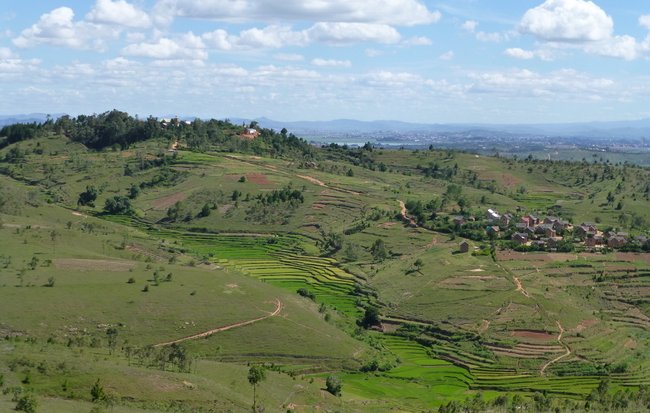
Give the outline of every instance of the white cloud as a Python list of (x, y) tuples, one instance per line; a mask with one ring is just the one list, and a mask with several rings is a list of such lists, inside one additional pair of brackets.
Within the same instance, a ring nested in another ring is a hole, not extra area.
[(579, 100), (590, 99), (596, 96), (611, 95), (616, 93), (615, 82), (607, 78), (599, 78), (570, 69), (564, 69), (545, 74), (523, 69), (518, 69), (505, 72), (474, 73), (469, 75), (473, 83), (469, 91), (473, 93), (484, 93), (507, 97), (560, 98), (571, 100)]
[(256, 0), (159, 0), (154, 8), (154, 13), (158, 21), (162, 23), (170, 23), (175, 16), (232, 21), (248, 21), (252, 20), (263, 21), (306, 21), (362, 23), (375, 23), (406, 26), (435, 23), (441, 18), (440, 12), (429, 10), (421, 0), (377, 0), (373, 1), (361, 0), (286, 0), (282, 1)]
[(507, 40), (507, 36), (504, 34), (497, 32), (486, 32), (480, 31), (476, 33), (476, 39), (483, 42), (489, 42), (498, 43)]
[(604, 10), (591, 1), (579, 0), (546, 0), (543, 4), (527, 11), (524, 15), (519, 26), (520, 31), (533, 35), (539, 39), (545, 41), (568, 42), (585, 42), (605, 40), (611, 37), (613, 30), (613, 20)]
[(1, 47), (0, 50), (0, 59), (10, 59), (17, 58), (17, 57), (14, 52), (10, 49), (9, 48)]
[(61, 7), (42, 15), (39, 19), (39, 21), (27, 29), (23, 30), (19, 36), (13, 39), (13, 43), (17, 46), (22, 48), (33, 47), (42, 44), (67, 47), (79, 49), (85, 49), (89, 48), (102, 49), (106, 38), (116, 38), (119, 34), (119, 30), (102, 25), (95, 24), (82, 21), (78, 22), (74, 22), (74, 11), (67, 7)]
[(129, 45), (122, 50), (123, 54), (129, 56), (135, 56), (166, 60), (206, 60), (208, 56), (205, 45), (202, 39), (192, 33), (187, 33), (176, 39), (164, 38), (160, 38), (156, 43), (142, 43)]
[(474, 33), (479, 24), (478, 22), (471, 20), (466, 20), (461, 26), (462, 29), (471, 33)]
[(311, 61), (311, 65), (322, 67), (351, 67), (352, 65), (351, 61), (347, 60), (340, 60), (328, 59), (316, 58)]
[(552, 50), (548, 49), (529, 50), (525, 50), (520, 48), (509, 48), (504, 51), (504, 55), (513, 58), (523, 60), (528, 60), (536, 58), (546, 61), (551, 61), (555, 59), (555, 54)]
[(385, 53), (384, 52), (380, 50), (372, 48), (368, 48), (363, 52), (367, 55), (366, 56), (371, 58), (380, 56)]
[(268, 26), (262, 29), (252, 28), (241, 32), (237, 41), (240, 46), (250, 48), (281, 48), (287, 46), (304, 46), (308, 41), (305, 33), (292, 31), (290, 27), (282, 26)]
[(527, 60), (532, 59), (535, 57), (535, 53), (532, 51), (524, 50), (520, 48), (509, 48), (505, 50), (504, 54), (507, 56), (519, 59)]
[(647, 29), (650, 29), (650, 15), (641, 15), (643, 16), (639, 17), (639, 24), (643, 27)]
[[(210, 48), (224, 51), (258, 49), (278, 49), (289, 46), (296, 46), (303, 47), (315, 42), (337, 45), (345, 45), (362, 42), (374, 42), (388, 44), (398, 43), (402, 36), (391, 26), (379, 24), (351, 23), (330, 23), (320, 22), (307, 29), (300, 31), (294, 31), (288, 26), (278, 26), (274, 25), (261, 28), (253, 28), (245, 30), (236, 35), (232, 35), (222, 29), (203, 34), (202, 38)], [(425, 44), (425, 38), (418, 38), (413, 41), (420, 44)]]
[(137, 8), (124, 0), (97, 0), (95, 6), (86, 16), (86, 20), (91, 22), (103, 24), (118, 25), (134, 28), (146, 28), (150, 27), (152, 23), (147, 13)]
[(414, 36), (404, 41), (403, 44), (409, 46), (429, 46), (433, 44), (432, 40), (430, 38), (422, 36)]
[(291, 62), (302, 61), (304, 60), (304, 56), (299, 54), (285, 53), (281, 53), (274, 55), (274, 58), (278, 60)]
[(452, 51), (448, 51), (444, 53), (438, 57), (442, 60), (446, 61), (450, 61), (454, 59), (455, 55), (456, 54)]
[(238, 39), (234, 36), (229, 35), (224, 29), (219, 29), (212, 32), (206, 33), (201, 36), (206, 41), (208, 46), (218, 50), (228, 51), (233, 49), (234, 44)]
[(589, 53), (608, 57), (621, 58), (628, 61), (635, 60), (638, 56), (640, 47), (637, 43), (636, 39), (627, 35), (622, 36), (615, 36), (596, 43), (585, 45), (585, 51)]
[(319, 22), (314, 25), (305, 32), (310, 40), (324, 43), (337, 44), (347, 44), (359, 42), (374, 42), (388, 44), (398, 43), (401, 39), (399, 32), (393, 27), (383, 24), (353, 23), (335, 23)]

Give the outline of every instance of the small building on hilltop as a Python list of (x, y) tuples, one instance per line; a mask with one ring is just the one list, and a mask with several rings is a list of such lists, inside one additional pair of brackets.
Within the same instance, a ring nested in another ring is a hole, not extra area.
[(242, 134), (240, 136), (245, 139), (248, 140), (253, 140), (259, 137), (260, 136), (260, 132), (256, 129), (252, 128), (246, 128)]

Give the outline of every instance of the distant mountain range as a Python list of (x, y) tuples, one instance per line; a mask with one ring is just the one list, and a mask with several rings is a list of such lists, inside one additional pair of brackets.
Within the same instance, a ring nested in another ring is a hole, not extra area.
[[(277, 121), (265, 118), (256, 119), (261, 126), (278, 130), (285, 128), (298, 135), (313, 136), (332, 134), (336, 135), (345, 134), (389, 134), (430, 133), (441, 134), (450, 133), (519, 135), (532, 136), (581, 137), (611, 139), (629, 139), (650, 138), (650, 119), (627, 121), (573, 123), (547, 124), (429, 124), (382, 120), (376, 121), (362, 121), (346, 119), (327, 121), (308, 121), (286, 122)], [(238, 119), (233, 122), (245, 122), (245, 119)]]
[(47, 120), (48, 116), (53, 119), (57, 119), (65, 114), (55, 114), (33, 113), (30, 114), (6, 115), (0, 115), (0, 127), (17, 123), (35, 123), (33, 122), (41, 123)]
[[(383, 120), (373, 121), (362, 121), (347, 119), (342, 119), (327, 121), (302, 121), (284, 122), (261, 117), (253, 120), (257, 121), (262, 127), (278, 130), (285, 128), (298, 136), (315, 137), (350, 135), (364, 135), (389, 136), (393, 134), (405, 135), (412, 134), (435, 134), (439, 135), (450, 134), (485, 135), (522, 136), (575, 137), (610, 139), (631, 139), (650, 138), (650, 118), (630, 121), (592, 122), (576, 123), (540, 124), (484, 124), (480, 123), (456, 124), (430, 124)], [(0, 115), (0, 126), (16, 123), (44, 122), (48, 115), (41, 113), (14, 115)], [(234, 123), (249, 123), (252, 119), (236, 118), (229, 118)], [(64, 114), (49, 114), (51, 118), (56, 119)], [(192, 116), (184, 116), (181, 118), (188, 121), (196, 118)]]

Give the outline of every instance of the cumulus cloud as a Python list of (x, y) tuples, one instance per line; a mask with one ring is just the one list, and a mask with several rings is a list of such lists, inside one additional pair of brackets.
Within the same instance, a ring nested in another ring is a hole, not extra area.
[(305, 33), (292, 31), (291, 27), (281, 26), (269, 26), (262, 29), (252, 28), (241, 32), (237, 41), (240, 46), (254, 48), (281, 48), (287, 46), (301, 46), (306, 44), (308, 40)]
[(466, 20), (461, 26), (462, 29), (471, 33), (474, 33), (479, 23), (475, 21), (471, 20)]
[(152, 23), (147, 13), (141, 10), (124, 0), (97, 0), (95, 6), (86, 16), (86, 20), (96, 23), (105, 24), (118, 25), (133, 28), (146, 28), (150, 27)]
[(286, 0), (282, 1), (256, 0), (159, 0), (154, 8), (154, 14), (160, 23), (170, 23), (175, 16), (232, 21), (275, 21), (279, 20), (292, 21), (305, 21), (374, 23), (409, 26), (434, 23), (441, 18), (441, 12), (429, 10), (421, 0), (378, 0), (370, 2), (363, 0)]
[(533, 35), (539, 39), (545, 41), (570, 42), (587, 42), (604, 40), (610, 38), (613, 32), (613, 20), (604, 10), (591, 1), (579, 0), (546, 0), (542, 5), (528, 10), (524, 15), (519, 26), (520, 31)]
[[(242, 31), (238, 35), (230, 34), (222, 29), (203, 34), (202, 38), (210, 48), (224, 51), (258, 49), (278, 49), (289, 46), (306, 46), (315, 42), (337, 45), (345, 45), (362, 42), (374, 42), (388, 44), (398, 43), (401, 39), (401, 35), (392, 26), (377, 24), (353, 23), (332, 23), (320, 22), (307, 29), (300, 31), (294, 31), (288, 26), (278, 26), (274, 25), (261, 28), (253, 28)], [(422, 38), (417, 41), (422, 42)]]
[(352, 65), (351, 61), (347, 60), (340, 60), (328, 59), (316, 58), (311, 61), (311, 65), (322, 67), (345, 67), (343, 68), (351, 67)]
[(642, 15), (639, 19), (639, 24), (643, 27), (647, 29), (650, 29), (650, 15)]
[(351, 23), (341, 22), (337, 23), (319, 22), (307, 30), (306, 34), (309, 40), (325, 43), (334, 44), (347, 44), (359, 42), (374, 42), (387, 44), (396, 43), (401, 40), (401, 36), (395, 28), (385, 24)]
[(42, 15), (37, 22), (29, 28), (22, 31), (20, 35), (12, 40), (16, 46), (23, 48), (32, 47), (43, 44), (81, 49), (94, 48), (101, 49), (106, 38), (116, 38), (119, 34), (119, 30), (103, 25), (95, 24), (83, 21), (77, 22), (74, 21), (74, 11), (67, 7), (60, 7)]
[(519, 59), (527, 60), (532, 59), (535, 57), (535, 53), (532, 51), (525, 50), (520, 48), (509, 48), (505, 50), (504, 54), (507, 56)]
[[(612, 18), (602, 9), (591, 1), (583, 0), (546, 0), (543, 4), (527, 11), (524, 15), (519, 25), (520, 31), (534, 36), (542, 42), (543, 48), (534, 52), (522, 53), (514, 49), (505, 50), (507, 55), (517, 58), (527, 58), (538, 57), (549, 60), (548, 48), (563, 49), (568, 50), (577, 49), (590, 54), (627, 60), (634, 60), (645, 54), (644, 47), (636, 38), (628, 35), (614, 35), (614, 23)], [(650, 16), (640, 16), (639, 25), (650, 27)]]
[(123, 55), (130, 56), (145, 57), (154, 59), (171, 60), (206, 60), (208, 56), (205, 45), (201, 37), (196, 36), (192, 33), (187, 33), (175, 39), (163, 37), (152, 43), (144, 42), (127, 46), (122, 51)]

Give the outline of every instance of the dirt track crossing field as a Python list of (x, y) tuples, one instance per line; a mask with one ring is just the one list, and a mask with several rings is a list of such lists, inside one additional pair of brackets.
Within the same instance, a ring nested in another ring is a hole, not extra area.
[(175, 340), (161, 343), (154, 345), (154, 347), (161, 347), (179, 343), (187, 341), (199, 339), (208, 337), (219, 332), (225, 331), (239, 327), (241, 327), (255, 323), (266, 319), (272, 317), (276, 316), (282, 311), (283, 305), (282, 301), (276, 298), (276, 307), (274, 311), (265, 316), (250, 320), (232, 324), (220, 327), (204, 332), (196, 334)]

